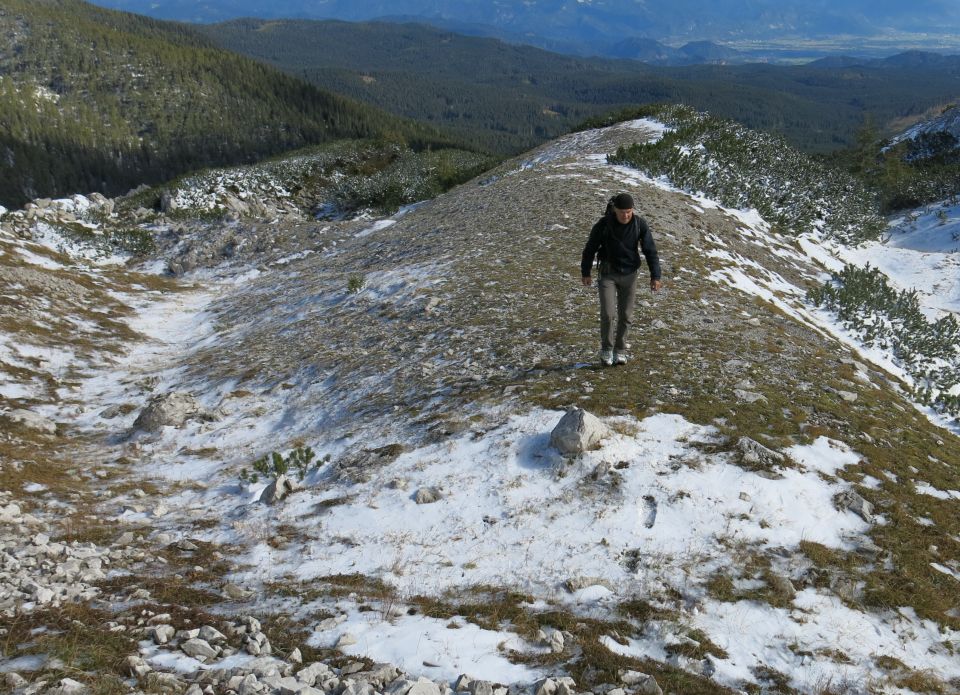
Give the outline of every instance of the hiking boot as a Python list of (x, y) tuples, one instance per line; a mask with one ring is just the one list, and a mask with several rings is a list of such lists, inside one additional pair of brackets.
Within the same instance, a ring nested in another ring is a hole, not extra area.
[(601, 350), (600, 357), (601, 364), (604, 366), (612, 366), (614, 362), (614, 354), (612, 350), (607, 349), (605, 350)]
[(612, 357), (613, 361), (613, 364), (619, 365), (623, 365), (627, 363), (628, 359), (627, 353), (619, 352), (614, 352)]

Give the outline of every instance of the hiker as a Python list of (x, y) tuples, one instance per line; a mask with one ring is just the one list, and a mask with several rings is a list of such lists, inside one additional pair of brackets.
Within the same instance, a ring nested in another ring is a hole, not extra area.
[(650, 272), (650, 290), (656, 292), (661, 288), (661, 272), (657, 250), (651, 233), (645, 221), (635, 214), (633, 196), (624, 192), (613, 197), (608, 203), (605, 215), (593, 226), (582, 254), (581, 265), (582, 284), (587, 288), (592, 285), (591, 269), (596, 255), (599, 261), (599, 273), (598, 284), (600, 305), (601, 363), (605, 366), (625, 364), (628, 360), (625, 339), (633, 317), (637, 277), (641, 262), (639, 257), (642, 252)]

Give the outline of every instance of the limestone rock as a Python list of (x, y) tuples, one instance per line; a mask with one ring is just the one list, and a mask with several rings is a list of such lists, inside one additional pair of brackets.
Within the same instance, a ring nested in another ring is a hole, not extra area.
[(850, 511), (856, 514), (868, 523), (874, 523), (875, 519), (873, 513), (874, 505), (852, 490), (848, 490), (838, 494), (833, 500), (838, 509)]
[(198, 637), (203, 640), (209, 643), (225, 642), (227, 638), (223, 633), (209, 625), (205, 625), (200, 628)]
[(203, 408), (192, 395), (182, 392), (171, 392), (153, 397), (139, 415), (133, 425), (134, 431), (139, 430), (149, 432), (157, 432), (165, 426), (182, 427), (189, 419), (213, 420), (214, 416)]
[(576, 577), (564, 581), (564, 588), (571, 593), (574, 593), (590, 586), (601, 586), (611, 591), (616, 590), (613, 584), (610, 580), (600, 577)]
[(556, 681), (550, 678), (546, 678), (538, 681), (534, 684), (534, 691), (535, 695), (556, 695), (558, 687), (558, 685)]
[(233, 583), (228, 583), (223, 587), (223, 592), (226, 597), (233, 600), (242, 600), (250, 597), (254, 594), (253, 590), (245, 589)]
[(138, 656), (129, 656), (126, 660), (126, 665), (128, 673), (135, 678), (140, 678), (152, 671), (151, 666), (142, 658)]
[(738, 401), (749, 404), (757, 402), (767, 402), (766, 398), (763, 394), (743, 389), (734, 389), (734, 395)]
[(773, 469), (785, 463), (785, 456), (768, 448), (748, 437), (741, 437), (736, 444), (740, 457), (740, 463), (744, 468), (772, 478), (781, 478), (782, 476)]
[(296, 673), (297, 680), (312, 686), (321, 681), (333, 675), (331, 670), (327, 665), (320, 662), (315, 662)]
[(165, 644), (174, 637), (176, 631), (174, 627), (170, 625), (159, 625), (154, 627), (152, 633), (152, 637), (155, 643), (159, 645)]
[(407, 695), (441, 695), (439, 686), (431, 680), (421, 677), (410, 689), (407, 693)]
[(173, 193), (168, 190), (164, 190), (161, 194), (160, 199), (160, 210), (165, 214), (169, 213), (178, 209), (179, 206)]
[(568, 410), (553, 430), (551, 434), (551, 443), (562, 455), (575, 456), (597, 447), (600, 441), (609, 434), (608, 428), (595, 416), (580, 408), (575, 407)]
[(195, 658), (201, 658), (208, 659), (215, 658), (218, 654), (218, 650), (213, 647), (205, 640), (197, 638), (193, 638), (188, 640), (181, 645), (181, 650), (186, 654)]
[(84, 695), (89, 692), (89, 688), (85, 685), (75, 680), (68, 678), (64, 678), (55, 686), (45, 691), (49, 695)]
[(357, 639), (352, 634), (348, 633), (344, 633), (338, 640), (336, 644), (336, 648), (340, 648), (357, 644)]
[(436, 502), (443, 498), (443, 493), (438, 487), (427, 487), (418, 489), (414, 498), (416, 504), (428, 504)]
[(640, 695), (663, 695), (663, 691), (652, 676), (636, 671), (631, 670), (621, 674), (620, 679), (623, 684), (628, 686), (636, 693)]
[(283, 500), (286, 497), (300, 488), (299, 484), (292, 480), (281, 474), (264, 489), (259, 499), (262, 502), (272, 505)]

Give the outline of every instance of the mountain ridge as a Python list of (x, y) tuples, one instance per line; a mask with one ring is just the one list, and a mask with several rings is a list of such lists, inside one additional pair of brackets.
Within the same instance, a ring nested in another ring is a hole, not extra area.
[[(227, 687), (233, 677), (275, 692), (301, 681), (293, 650), (332, 690), (362, 681), (372, 689), (452, 690), (458, 677), (528, 693), (552, 687), (597, 693), (604, 684), (698, 694), (768, 689), (815, 694), (826, 680), (854, 692), (868, 685), (917, 693), (955, 688), (960, 620), (951, 597), (959, 574), (960, 441), (954, 421), (911, 400), (911, 379), (886, 352), (861, 345), (804, 292), (832, 282), (826, 273), (892, 246), (845, 246), (802, 223), (773, 225), (754, 210), (734, 209), (607, 157), (636, 145), (702, 149), (692, 142), (667, 140), (679, 117), (661, 116), (575, 133), (525, 153), (442, 195), (387, 217), (174, 219), (158, 212), (139, 222), (159, 244), (141, 261), (86, 255), (45, 222), (30, 220), (31, 239), (19, 237), (0, 218), (0, 274), (37, 290), (1, 300), (3, 398), (53, 427), (34, 430), (3, 407), (9, 435), (0, 446), (20, 467), (3, 466), (4, 510), (28, 530), (46, 522), (55, 544), (83, 537), (89, 553), (114, 552), (116, 577), (84, 582), (100, 593), (104, 614), (80, 613), (90, 641), (112, 635), (107, 657), (92, 667), (84, 652), (66, 652), (64, 666), (43, 660), (31, 679), (80, 678), (117, 688), (126, 667), (178, 687)], [(598, 368), (596, 295), (580, 285), (578, 252), (611, 193), (630, 189), (657, 239), (664, 270), (665, 291), (640, 295), (630, 362), (626, 367)], [(550, 431), (574, 404), (598, 416), (607, 431), (598, 448), (565, 457), (551, 443)], [(253, 483), (245, 473), (273, 451), (283, 461), (309, 459), (302, 480), (291, 463), (287, 498), (260, 502), (274, 476)], [(35, 595), (30, 627), (63, 624), (51, 591)], [(49, 629), (15, 641), (20, 657), (38, 640), (51, 653), (74, 635)], [(230, 656), (191, 640), (202, 625), (219, 625)], [(211, 260), (176, 278), (157, 272), (192, 251)], [(190, 406), (149, 432), (139, 429), (173, 399)], [(23, 554), (36, 547), (36, 531), (5, 540)], [(722, 174), (717, 148), (705, 139), (705, 166)], [(948, 239), (953, 222), (916, 231)], [(8, 509), (7, 502), (27, 505), (37, 524)], [(142, 552), (138, 560), (118, 551), (123, 542)]]
[(466, 37), (420, 25), (247, 19), (201, 28), (223, 47), (254, 57), (319, 85), (392, 111), (452, 129), (458, 136), (504, 154), (513, 154), (571, 129), (590, 116), (642, 104), (679, 101), (742, 122), (749, 127), (785, 133), (795, 145), (823, 152), (851, 143), (868, 114), (879, 124), (917, 112), (919, 104), (936, 105), (956, 98), (956, 58), (935, 69), (910, 69), (884, 63), (835, 69), (769, 65), (653, 67), (631, 61), (563, 56), (530, 47), (514, 46), (491, 39)]
[(527, 43), (562, 42), (588, 54), (594, 51), (601, 53), (626, 33), (653, 36), (667, 42), (740, 39), (738, 40), (818, 38), (833, 36), (885, 36), (898, 29), (901, 33), (932, 34), (948, 39), (952, 28), (960, 27), (960, 13), (951, 3), (929, 0), (913, 4), (909, 12), (895, 2), (879, 4), (848, 0), (844, 3), (781, 3), (776, 7), (762, 1), (705, 3), (691, 1), (634, 3), (621, 0), (594, 3), (565, 0), (541, 0), (537, 2), (463, 2), (455, 8), (434, 0), (408, 0), (399, 3), (371, 2), (359, 4), (333, 0), (318, 7), (301, 2), (279, 2), (266, 9), (255, 3), (207, 3), (202, 9), (185, 2), (169, 0), (148, 3), (134, 0), (102, 0), (104, 4), (187, 20), (208, 22), (267, 13), (270, 18), (287, 17), (326, 18), (361, 21), (399, 15), (414, 16), (429, 21), (492, 26), (490, 33), (503, 38), (514, 36), (527, 37)]
[(176, 174), (214, 164), (247, 162), (286, 150), (341, 137), (406, 137), (412, 143), (447, 144), (444, 137), (421, 125), (413, 124), (316, 88), (256, 62), (218, 49), (193, 28), (103, 9), (78, 0), (32, 3), (10, 0), (0, 18), (7, 49), (0, 58), (0, 107), (6, 127), (1, 135), (5, 154), (0, 170), (0, 200), (11, 206), (33, 198), (83, 190), (116, 194), (142, 183), (169, 179)]

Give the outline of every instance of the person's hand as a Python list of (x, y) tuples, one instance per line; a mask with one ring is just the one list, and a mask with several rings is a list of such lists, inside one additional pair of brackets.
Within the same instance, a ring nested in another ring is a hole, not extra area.
[(582, 280), (582, 285), (585, 287), (591, 287), (592, 283), (592, 277), (590, 276), (583, 276), (581, 280)]
[(661, 289), (663, 283), (659, 280), (652, 279), (650, 282), (651, 291), (655, 292)]

